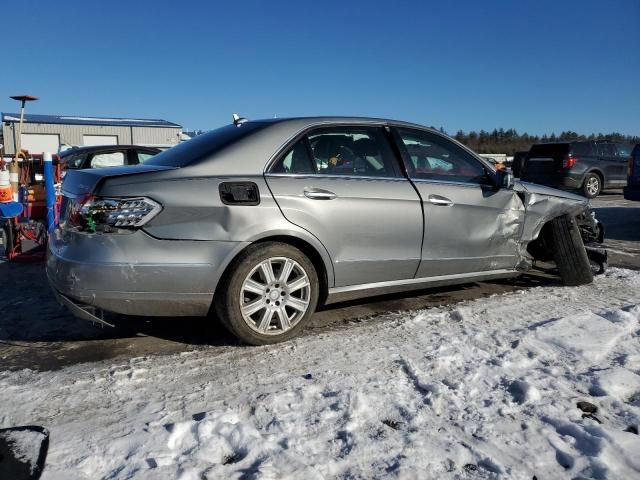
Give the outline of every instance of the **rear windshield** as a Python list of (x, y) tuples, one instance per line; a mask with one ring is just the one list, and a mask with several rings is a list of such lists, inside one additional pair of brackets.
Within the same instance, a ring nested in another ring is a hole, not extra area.
[(567, 154), (569, 150), (569, 144), (566, 143), (562, 144), (541, 144), (533, 145), (530, 150), (529, 154), (529, 158), (554, 158), (559, 156), (563, 156)]
[(198, 136), (156, 155), (145, 161), (145, 165), (153, 165), (181, 167), (194, 163), (201, 159), (209, 156), (266, 127), (268, 122), (248, 122), (238, 127), (232, 124)]

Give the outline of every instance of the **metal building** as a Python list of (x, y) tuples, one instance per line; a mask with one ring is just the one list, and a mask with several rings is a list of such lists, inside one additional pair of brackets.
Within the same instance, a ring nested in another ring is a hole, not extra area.
[[(180, 125), (163, 120), (149, 119), (87, 117), (83, 116), (62, 116), (25, 114), (20, 145), (31, 153), (58, 152), (60, 147), (69, 146), (124, 144), (134, 144), (150, 146), (171, 146), (180, 142), (182, 129)], [(0, 141), (4, 146), (5, 155), (15, 155), (20, 114), (2, 113), (2, 137)]]

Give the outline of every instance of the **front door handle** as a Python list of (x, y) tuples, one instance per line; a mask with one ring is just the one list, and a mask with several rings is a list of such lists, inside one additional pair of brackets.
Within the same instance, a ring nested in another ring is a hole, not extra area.
[(315, 188), (304, 188), (304, 195), (308, 198), (316, 200), (332, 200), (338, 196), (334, 193), (327, 190)]
[(429, 195), (428, 200), (431, 203), (435, 205), (442, 206), (452, 206), (453, 202), (449, 199), (445, 197), (437, 195)]

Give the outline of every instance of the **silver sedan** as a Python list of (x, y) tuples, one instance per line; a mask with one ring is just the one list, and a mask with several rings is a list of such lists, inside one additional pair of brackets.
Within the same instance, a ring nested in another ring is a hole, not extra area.
[(49, 237), (47, 269), (49, 280), (60, 301), (80, 317), (108, 323), (103, 313), (157, 316), (208, 316), (223, 322), (231, 332), (249, 344), (267, 344), (285, 340), (297, 335), (319, 304), (400, 291), (515, 276), (529, 269), (534, 258), (548, 256), (555, 260), (565, 284), (589, 283), (593, 276), (575, 219), (589, 210), (587, 199), (551, 188), (517, 182), (456, 141), (432, 129), (409, 123), (378, 119), (332, 117), (248, 121), (241, 119), (157, 155), (144, 164), (132, 167), (70, 171), (64, 179), (61, 221)]

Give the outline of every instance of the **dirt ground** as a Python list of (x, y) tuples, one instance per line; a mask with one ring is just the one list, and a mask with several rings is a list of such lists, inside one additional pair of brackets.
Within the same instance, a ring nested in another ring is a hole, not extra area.
[[(213, 355), (235, 348), (252, 348), (241, 346), (212, 320), (196, 318), (123, 318), (119, 319), (116, 328), (100, 327), (74, 317), (56, 302), (48, 287), (43, 264), (19, 264), (0, 261), (0, 369), (17, 369), (50, 370), (81, 362), (92, 362), (114, 358), (128, 358), (172, 354), (195, 350), (208, 350)], [(413, 310), (439, 305), (443, 305), (522, 289), (559, 285), (559, 279), (548, 272), (536, 271), (511, 280), (477, 283), (374, 298), (334, 305), (317, 312), (305, 334), (312, 335), (327, 329), (356, 328), (358, 323), (365, 321), (375, 321), (375, 315), (383, 312)], [(640, 270), (640, 202), (626, 202), (619, 192), (608, 192), (592, 202), (597, 216), (606, 225), (605, 244), (609, 251), (609, 265)]]

